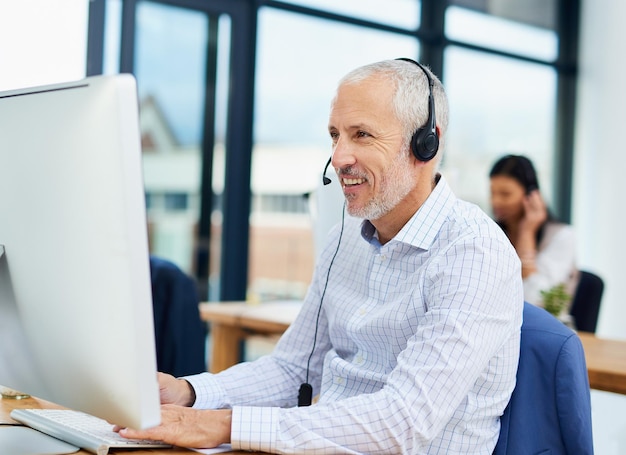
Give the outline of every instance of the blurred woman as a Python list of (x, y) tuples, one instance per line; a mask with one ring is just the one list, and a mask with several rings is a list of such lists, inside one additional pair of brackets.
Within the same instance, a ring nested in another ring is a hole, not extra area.
[(528, 158), (518, 155), (506, 155), (498, 160), (493, 166), (489, 174), (490, 180), (491, 204), (494, 218), (505, 232), (515, 248), (521, 261), (525, 300), (536, 305), (543, 306), (541, 291), (548, 291), (560, 284), (565, 284), (565, 290), (572, 297), (575, 290), (578, 278), (575, 254), (575, 237), (573, 228), (569, 225), (558, 221), (549, 212), (539, 190), (538, 178), (532, 163)]

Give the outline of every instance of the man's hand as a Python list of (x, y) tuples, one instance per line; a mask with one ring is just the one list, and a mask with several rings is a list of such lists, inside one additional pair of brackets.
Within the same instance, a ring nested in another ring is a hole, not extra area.
[(145, 430), (136, 430), (128, 428), (116, 429), (124, 438), (157, 440), (173, 445), (190, 448), (213, 448), (225, 443), (230, 443), (231, 424), (232, 410), (198, 410), (187, 407), (169, 404), (161, 406), (161, 425)]
[(171, 375), (158, 372), (158, 378), (160, 394), (160, 400), (162, 404), (176, 404), (182, 406), (192, 406), (195, 401), (195, 393), (192, 386), (185, 379), (178, 379)]

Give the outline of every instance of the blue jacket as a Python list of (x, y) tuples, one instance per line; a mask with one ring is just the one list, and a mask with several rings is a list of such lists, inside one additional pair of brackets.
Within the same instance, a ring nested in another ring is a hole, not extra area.
[(580, 340), (576, 334), (542, 308), (525, 303), (521, 336), (520, 360), (517, 375), (517, 383), (511, 399), (501, 419), (500, 435), (494, 454), (499, 455), (569, 454), (574, 455), (593, 454), (590, 394), (584, 351)]

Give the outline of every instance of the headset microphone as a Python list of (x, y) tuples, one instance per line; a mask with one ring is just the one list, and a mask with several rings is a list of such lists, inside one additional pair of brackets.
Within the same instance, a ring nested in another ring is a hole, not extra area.
[(313, 395), (312, 386), (308, 383), (302, 383), (299, 390), (298, 399), (298, 407), (310, 406), (312, 402), (312, 393)]
[(331, 179), (328, 177), (326, 175), (329, 165), (330, 166), (332, 158), (332, 155), (328, 160), (324, 168), (322, 181), (324, 185), (327, 185), (331, 183)]

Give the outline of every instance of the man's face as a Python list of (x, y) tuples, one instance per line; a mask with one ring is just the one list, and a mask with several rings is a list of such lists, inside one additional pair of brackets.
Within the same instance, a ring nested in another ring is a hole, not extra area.
[(387, 214), (400, 203), (415, 185), (415, 179), (408, 150), (402, 150), (402, 127), (392, 108), (393, 86), (377, 77), (373, 77), (361, 82), (340, 87), (330, 113), (329, 130), (333, 145), (332, 165), (337, 171), (346, 200), (348, 213), (353, 216), (373, 220), (377, 220)]

